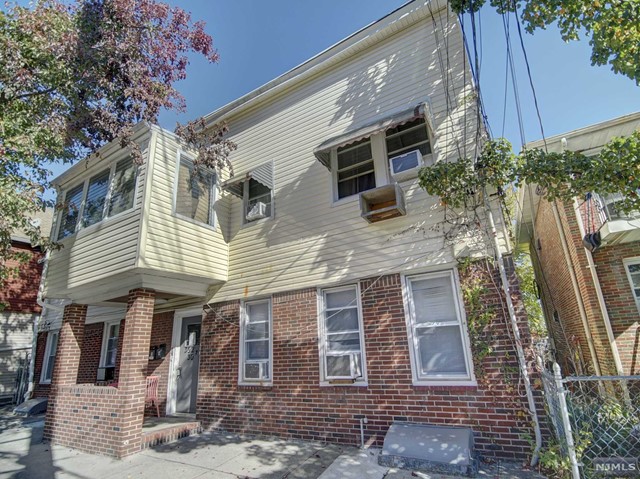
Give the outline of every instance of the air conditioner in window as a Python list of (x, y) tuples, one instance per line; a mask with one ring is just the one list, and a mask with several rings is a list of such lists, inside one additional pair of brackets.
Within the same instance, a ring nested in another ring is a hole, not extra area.
[(246, 215), (246, 221), (252, 221), (268, 217), (267, 216), (267, 204), (260, 202), (256, 202), (249, 210)]
[(394, 157), (389, 159), (391, 173), (394, 177), (406, 172), (414, 170), (422, 165), (422, 155), (419, 149), (416, 149)]

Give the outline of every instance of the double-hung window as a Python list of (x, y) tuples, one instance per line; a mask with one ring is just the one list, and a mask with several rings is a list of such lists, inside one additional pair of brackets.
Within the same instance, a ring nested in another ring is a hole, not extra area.
[(397, 174), (418, 169), (423, 165), (423, 157), (431, 153), (430, 143), (426, 124), (424, 118), (420, 118), (410, 122), (391, 128), (386, 131), (386, 143), (387, 157), (390, 163), (390, 167), (392, 174)]
[(241, 317), (240, 340), (240, 362), (239, 378), (241, 384), (270, 384), (272, 380), (272, 325), (271, 302), (268, 298), (263, 300), (249, 301), (244, 303)]
[(447, 271), (404, 278), (407, 308), (407, 322), (409, 334), (414, 384), (448, 384), (457, 383), (461, 384), (474, 382), (469, 344), (464, 323), (463, 310), (453, 271)]
[(51, 383), (56, 356), (59, 335), (59, 331), (49, 331), (47, 334), (47, 338), (40, 382), (46, 384)]
[(637, 306), (640, 311), (640, 258), (631, 258), (624, 260), (624, 264), (626, 269), (632, 292), (634, 298)]
[(57, 240), (61, 240), (73, 234), (80, 229), (96, 224), (106, 218), (114, 216), (132, 208), (134, 204), (137, 172), (137, 168), (132, 159), (128, 157), (120, 161), (92, 176), (83, 182), (69, 189), (65, 192), (58, 231)]
[(363, 329), (361, 307), (357, 285), (323, 290), (321, 295), (320, 334), (320, 354), (321, 382), (325, 384), (335, 381), (349, 380), (355, 383), (365, 384), (366, 380)]
[(264, 218), (268, 218), (272, 216), (272, 189), (251, 177), (249, 180), (244, 182), (243, 186), (244, 190), (245, 217), (245, 222), (248, 223)]
[(336, 172), (337, 196), (340, 199), (357, 194), (376, 187), (374, 164), (371, 142), (372, 141), (368, 138), (337, 148), (337, 168)]
[(184, 217), (199, 223), (210, 225), (214, 225), (214, 211), (213, 207), (215, 200), (215, 173), (205, 168), (201, 167), (196, 168), (191, 158), (182, 153), (178, 157), (178, 165), (175, 200), (175, 213), (180, 216)]
[(118, 343), (120, 328), (120, 321), (105, 323), (102, 348), (101, 361), (101, 367), (106, 368), (115, 368), (118, 348)]

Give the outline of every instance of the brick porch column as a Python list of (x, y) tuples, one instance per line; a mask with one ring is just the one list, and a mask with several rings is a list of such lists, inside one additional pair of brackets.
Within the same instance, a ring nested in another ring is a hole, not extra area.
[(84, 331), (86, 319), (87, 305), (75, 304), (69, 304), (64, 307), (63, 318), (58, 340), (57, 350), (52, 377), (52, 385), (71, 385), (76, 384), (84, 335)]
[(64, 308), (62, 323), (58, 338), (57, 349), (45, 421), (44, 437), (48, 439), (55, 438), (59, 423), (65, 419), (63, 410), (57, 413), (58, 408), (57, 399), (59, 386), (75, 385), (77, 381), (86, 319), (87, 305), (75, 304), (68, 304)]
[(129, 291), (128, 304), (126, 313), (118, 382), (118, 390), (123, 396), (124, 402), (120, 416), (120, 429), (121, 449), (118, 456), (122, 457), (139, 451), (141, 443), (148, 360), (155, 296), (155, 290), (141, 288)]

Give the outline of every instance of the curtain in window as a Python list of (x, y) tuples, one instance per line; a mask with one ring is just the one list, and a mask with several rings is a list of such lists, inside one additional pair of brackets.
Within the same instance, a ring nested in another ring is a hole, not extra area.
[(212, 199), (212, 191), (214, 180), (213, 174), (200, 168), (196, 171), (192, 162), (188, 160), (182, 159), (179, 166), (177, 197), (176, 198), (176, 212), (179, 214), (203, 223), (209, 224), (211, 219)]
[(112, 183), (113, 187), (109, 203), (108, 216), (113, 216), (119, 213), (127, 210), (133, 207), (135, 198), (135, 191), (137, 168), (132, 159), (128, 158), (117, 163)]
[(61, 216), (61, 226), (60, 226), (57, 239), (60, 240), (74, 233), (78, 222), (79, 215), (84, 187), (84, 183), (83, 183), (71, 189), (66, 193), (63, 212)]
[(87, 191), (83, 213), (83, 226), (90, 226), (102, 220), (103, 217), (105, 201), (109, 185), (110, 170), (106, 170), (90, 179)]

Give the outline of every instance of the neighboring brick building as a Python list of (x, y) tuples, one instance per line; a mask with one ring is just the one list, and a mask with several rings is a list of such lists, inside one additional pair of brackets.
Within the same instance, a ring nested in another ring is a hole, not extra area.
[[(41, 260), (43, 256), (39, 246), (33, 245), (25, 233), (18, 231), (11, 235), (11, 244), (12, 252), (27, 258), (25, 262), (15, 259), (9, 260), (6, 266), (16, 270), (16, 274), (12, 274), (7, 281), (0, 285), (0, 304), (4, 305), (0, 310), (0, 403), (14, 400), (21, 401), (22, 398), (13, 398), (16, 391), (16, 375), (20, 369), (24, 370), (28, 381), (28, 359), (32, 350), (33, 330), (35, 321), (41, 310), (37, 302), (38, 292), (42, 270)], [(48, 210), (35, 216), (35, 221), (39, 222), (43, 232), (47, 234), (51, 228), (52, 210)]]
[[(44, 436), (58, 443), (114, 456), (132, 454), (148, 443), (143, 430), (145, 376), (158, 375), (161, 415), (193, 416), (206, 428), (359, 444), (361, 419), (366, 417), (365, 439), (379, 445), (394, 420), (473, 428), (479, 453), (500, 458), (523, 458), (532, 451), (526, 438), (534, 435), (512, 327), (493, 258), (496, 246), (483, 235), (451, 227), (447, 208), (417, 185), (419, 167), (438, 161), (454, 161), (461, 150), (476, 151), (477, 116), (474, 91), (458, 19), (441, 0), (427, 2), (412, 1), (280, 77), (207, 116), (207, 124), (227, 123), (230, 139), (239, 146), (229, 157), (236, 175), (194, 169), (194, 156), (174, 135), (155, 126), (138, 124), (131, 138), (140, 144), (145, 161), (139, 167), (115, 142), (53, 180), (61, 195), (54, 236), (65, 248), (51, 254), (43, 289), (60, 313), (47, 318), (36, 364), (40, 392), (50, 397)], [(528, 365), (534, 364), (518, 287), (507, 255), (511, 290)], [(478, 297), (465, 305), (463, 292), (468, 259), (473, 259)], [(503, 218), (495, 207), (498, 248), (508, 254)], [(451, 52), (450, 63), (439, 62), (441, 49)]]
[[(530, 188), (523, 195), (527, 212), (521, 230), (523, 239), (529, 242), (544, 310), (557, 359), (566, 373), (613, 375), (617, 374), (634, 375), (640, 372), (640, 212), (624, 215), (615, 209), (616, 196), (602, 197), (595, 192), (587, 199), (577, 199), (574, 204), (556, 202), (557, 216), (553, 204), (542, 199)], [(546, 139), (546, 147), (551, 151), (572, 150), (595, 156), (612, 137), (625, 136), (640, 128), (640, 113), (636, 113)], [(591, 254), (583, 245), (585, 235), (602, 244)], [(543, 148), (543, 141), (529, 143), (526, 148)], [(590, 266), (590, 254), (595, 268), (595, 277)]]

